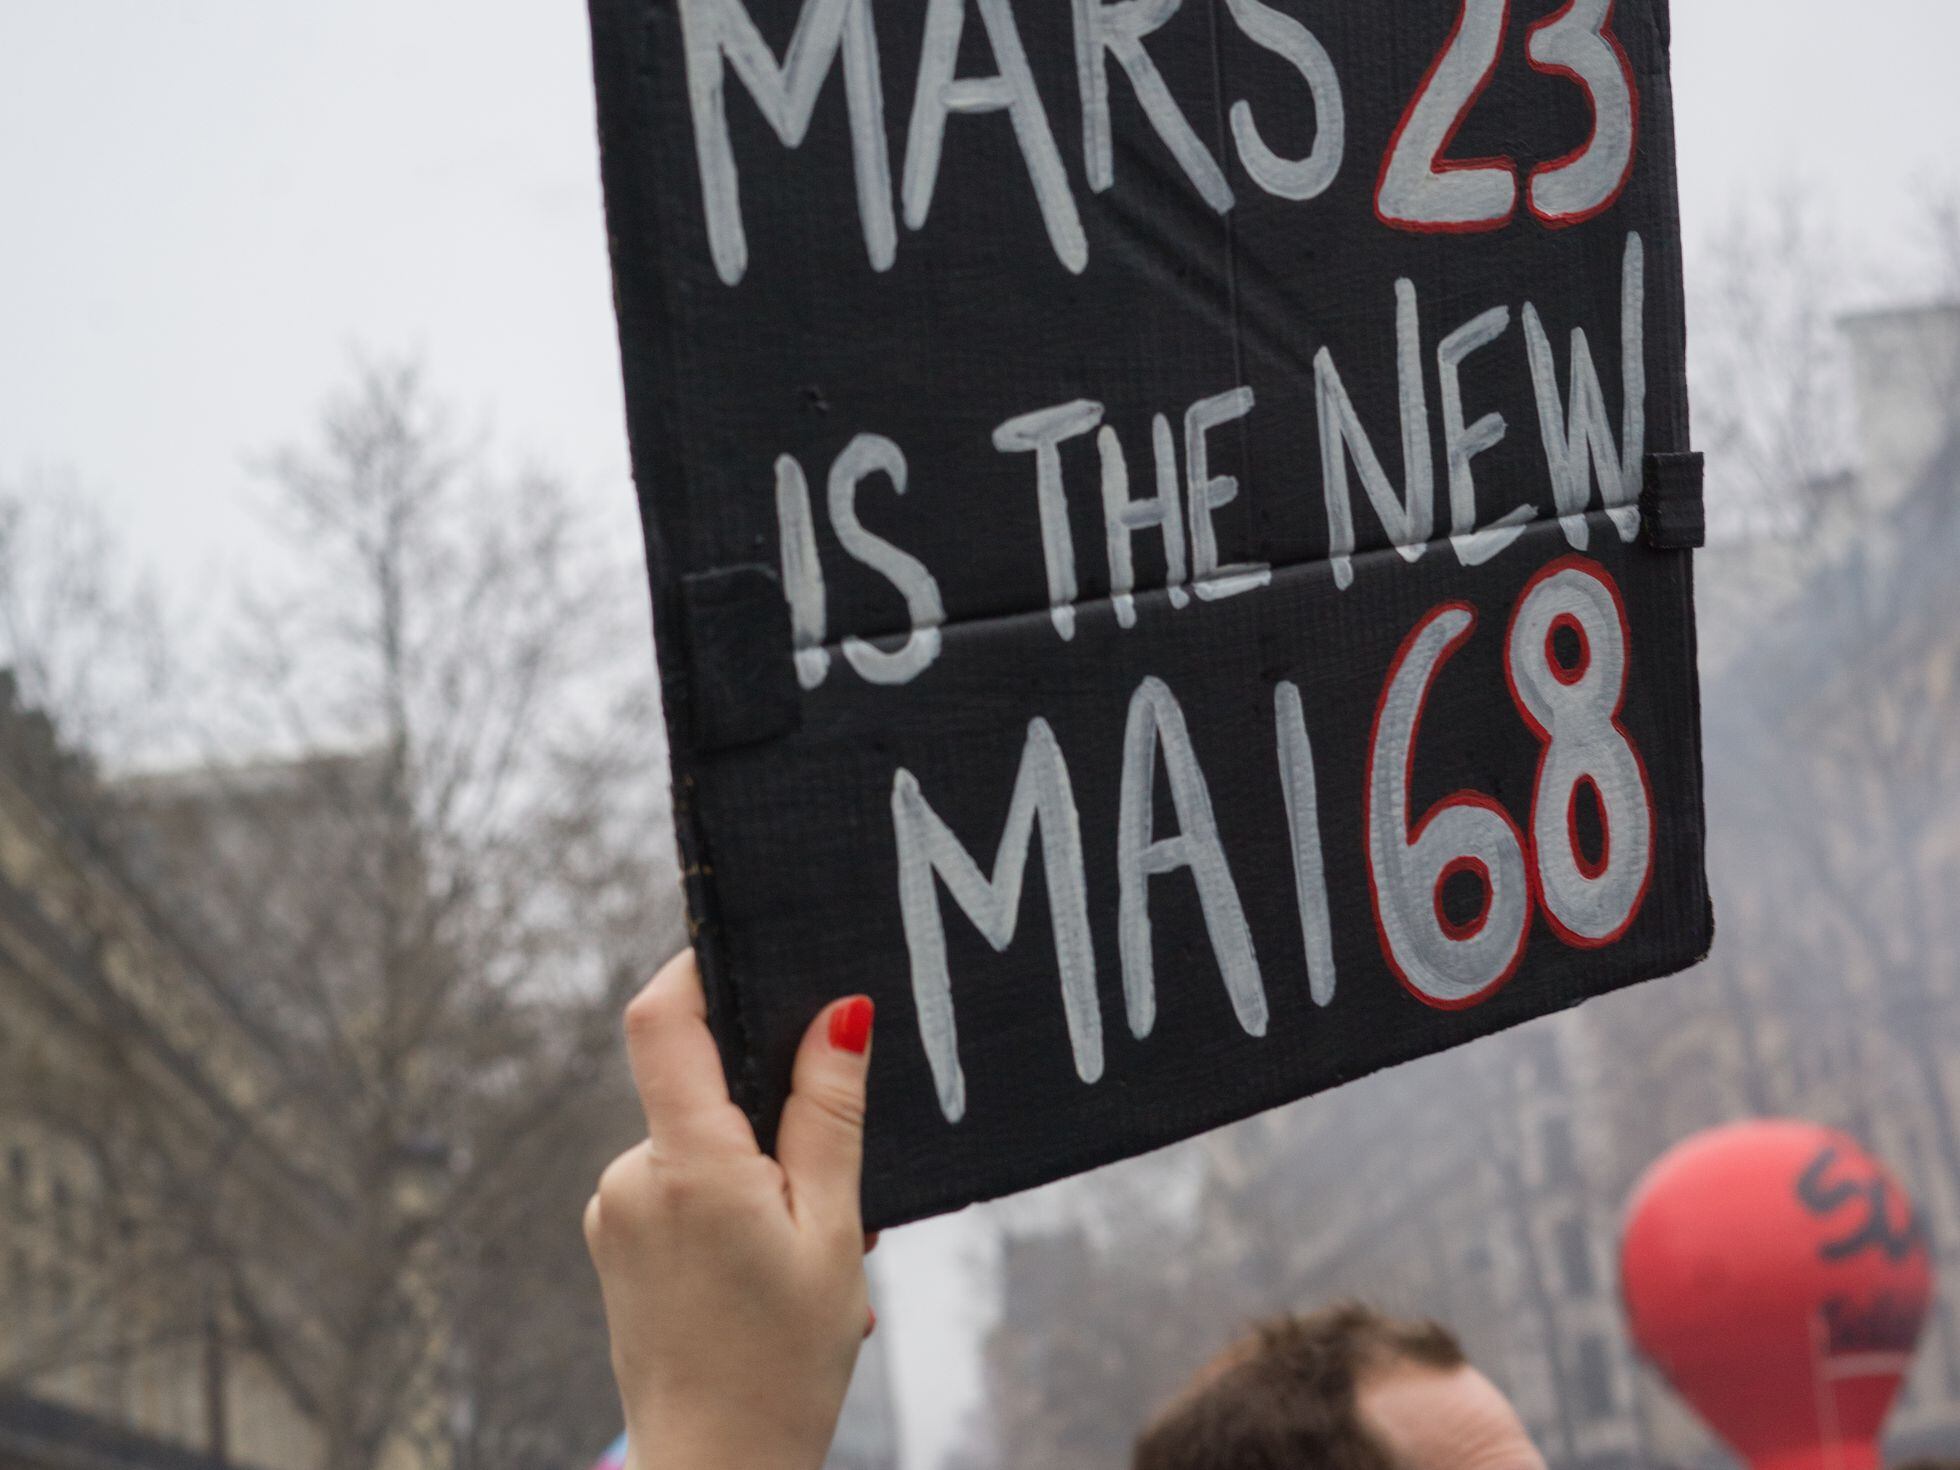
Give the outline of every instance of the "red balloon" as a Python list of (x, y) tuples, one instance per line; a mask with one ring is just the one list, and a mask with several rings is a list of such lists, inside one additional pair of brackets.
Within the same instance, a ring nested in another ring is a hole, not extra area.
[(1886, 1171), (1847, 1135), (1802, 1122), (1760, 1121), (1719, 1128), (1691, 1138), (1663, 1156), (1637, 1185), (1628, 1213), (1622, 1252), (1622, 1283), (1635, 1341), (1690, 1404), (1756, 1470), (1877, 1470), (1879, 1432), (1915, 1351), (1932, 1291), (1932, 1268), (1924, 1232), (1910, 1200)]

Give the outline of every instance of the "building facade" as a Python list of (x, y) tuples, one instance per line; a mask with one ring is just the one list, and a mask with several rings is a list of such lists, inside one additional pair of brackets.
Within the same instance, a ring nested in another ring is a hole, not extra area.
[[(0, 1243), (0, 1466), (289, 1464), (305, 1458), (315, 1435), (231, 1308), (222, 1262), (212, 1259), (198, 1225), (203, 1211), (225, 1211), (280, 1233), (318, 1228), (320, 1201), (306, 1197), (266, 1139), (277, 1136), (277, 1061), (239, 1021), (164, 921), (123, 877), (92, 819), (100, 793), (83, 765), (60, 749), (49, 721), (16, 705), (11, 679), (0, 678)], [(182, 1182), (193, 1175), (205, 1181), (201, 1199), (185, 1199)]]

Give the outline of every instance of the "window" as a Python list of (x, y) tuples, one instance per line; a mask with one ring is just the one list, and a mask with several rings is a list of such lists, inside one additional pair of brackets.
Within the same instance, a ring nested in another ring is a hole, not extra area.
[(1576, 1297), (1591, 1297), (1597, 1289), (1590, 1240), (1585, 1221), (1578, 1216), (1561, 1221), (1557, 1231), (1558, 1252), (1568, 1293)]
[(1578, 1343), (1576, 1391), (1581, 1411), (1588, 1419), (1597, 1420), (1611, 1417), (1616, 1409), (1610, 1358), (1604, 1341), (1597, 1337), (1586, 1337)]
[(10, 1146), (8, 1153), (8, 1173), (11, 1207), (16, 1216), (26, 1215), (29, 1208), (29, 1194), (31, 1186), (31, 1165), (27, 1149), (22, 1145), (17, 1143)]
[(1553, 1185), (1567, 1185), (1577, 1182), (1576, 1160), (1569, 1121), (1560, 1115), (1544, 1119), (1541, 1131), (1542, 1156), (1546, 1183)]
[(1540, 1038), (1541, 1044), (1538, 1050), (1538, 1068), (1540, 1085), (1550, 1092), (1563, 1089), (1565, 1079), (1557, 1036), (1548, 1031)]

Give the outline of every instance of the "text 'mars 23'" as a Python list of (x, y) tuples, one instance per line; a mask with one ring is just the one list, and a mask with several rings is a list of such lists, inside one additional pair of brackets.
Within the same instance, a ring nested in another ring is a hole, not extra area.
[(642, 501), (690, 906), (732, 1089), (768, 1140), (802, 1028), (830, 997), (869, 989), (879, 1005), (864, 1189), (868, 1224), (894, 1224), (1111, 1161), (1694, 962), (1709, 949), (1690, 548), (1701, 542), (1700, 466), (1689, 445), (1667, 6), (1652, 0), (591, 0), (603, 159), (635, 470)]

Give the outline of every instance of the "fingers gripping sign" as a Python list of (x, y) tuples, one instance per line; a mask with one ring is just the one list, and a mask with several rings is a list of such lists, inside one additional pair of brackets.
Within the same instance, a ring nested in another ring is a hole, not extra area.
[(777, 1140), (779, 1160), (788, 1180), (791, 1211), (802, 1222), (820, 1228), (844, 1228), (862, 1244), (859, 1203), (865, 1109), (867, 1059), (874, 1006), (868, 997), (857, 997), (832, 1005), (809, 1029), (797, 1055), (791, 1093), (784, 1107)]
[(730, 1101), (692, 952), (670, 963), (628, 1008), (625, 1025), (632, 1073), (646, 1116), (648, 1139), (613, 1161), (587, 1207), (584, 1231), (601, 1283), (635, 1470), (734, 1465), (764, 1470), (818, 1470), (827, 1450), (869, 1318), (858, 1204), (872, 1005), (864, 996), (838, 1001), (816, 1017), (801, 1045), (779, 1132), (779, 1160), (763, 1154), (745, 1117)]
[(631, 1072), (645, 1114), (650, 1143), (656, 1156), (679, 1160), (687, 1157), (691, 1147), (719, 1146), (738, 1154), (756, 1152), (756, 1137), (745, 1116), (732, 1104), (716, 1046), (707, 1024), (706, 1001), (691, 950), (668, 964), (628, 1006), (623, 1020)]

